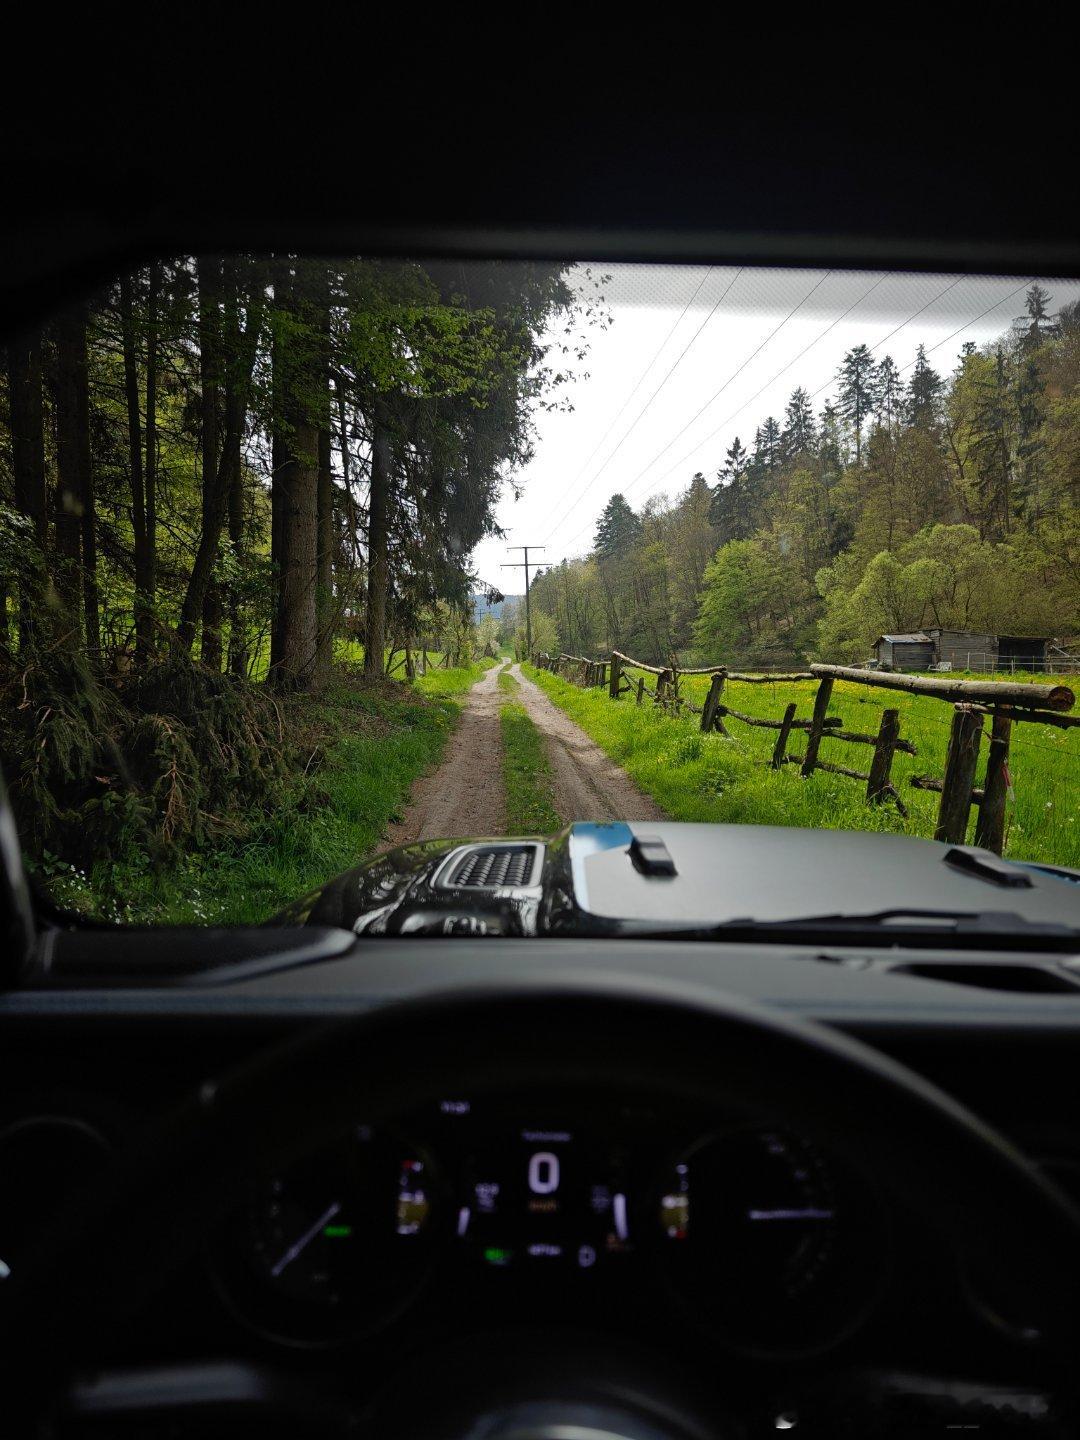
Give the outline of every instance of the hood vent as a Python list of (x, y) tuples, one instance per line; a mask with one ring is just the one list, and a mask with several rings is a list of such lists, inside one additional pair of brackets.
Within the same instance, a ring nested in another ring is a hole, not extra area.
[(515, 843), (474, 845), (462, 848), (453, 854), (435, 882), (441, 887), (478, 889), (523, 888), (538, 883), (543, 857), (543, 846), (535, 843)]

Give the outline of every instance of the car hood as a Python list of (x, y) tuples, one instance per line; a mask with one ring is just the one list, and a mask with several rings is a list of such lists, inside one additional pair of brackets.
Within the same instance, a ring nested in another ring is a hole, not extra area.
[[(430, 841), (393, 849), (340, 876), (282, 913), (279, 923), (333, 925), (368, 934), (616, 934), (644, 930), (780, 923), (824, 915), (869, 915), (884, 911), (1001, 912), (1019, 921), (1080, 928), (1080, 872), (1037, 865), (1004, 864), (985, 851), (897, 835), (764, 826), (654, 822), (578, 823), (552, 837)], [(975, 858), (975, 867), (966, 870), (956, 859)]]

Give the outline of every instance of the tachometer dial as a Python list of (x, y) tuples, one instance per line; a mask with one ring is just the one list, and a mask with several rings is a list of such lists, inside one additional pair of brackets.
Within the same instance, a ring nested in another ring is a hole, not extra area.
[(244, 1210), (235, 1217), (218, 1248), (217, 1269), (229, 1301), (245, 1320), (278, 1338), (309, 1344), (328, 1343), (378, 1327), (407, 1303), (428, 1271), (435, 1183), (429, 1160), (410, 1144), (360, 1126), (346, 1140), (258, 1186)]
[(870, 1196), (807, 1143), (776, 1131), (738, 1131), (705, 1141), (679, 1157), (667, 1171), (657, 1206), (666, 1268), (680, 1295), (741, 1345), (750, 1350), (801, 1350), (831, 1343), (864, 1310), (870, 1278), (881, 1274), (882, 1246), (877, 1208)]

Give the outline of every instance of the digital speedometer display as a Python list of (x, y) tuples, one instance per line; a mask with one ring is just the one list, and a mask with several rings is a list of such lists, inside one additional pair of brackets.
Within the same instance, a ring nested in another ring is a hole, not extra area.
[(594, 1137), (546, 1120), (484, 1133), (467, 1155), (457, 1201), (457, 1236), (484, 1264), (495, 1267), (573, 1267), (584, 1271), (632, 1250), (633, 1240), (626, 1179), (618, 1154), (605, 1149)]

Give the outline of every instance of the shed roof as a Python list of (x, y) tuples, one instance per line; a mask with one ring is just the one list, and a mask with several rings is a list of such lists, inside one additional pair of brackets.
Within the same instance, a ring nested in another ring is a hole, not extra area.
[(925, 634), (920, 632), (905, 634), (887, 634), (879, 636), (875, 644), (885, 641), (891, 643), (932, 644), (931, 638)]

